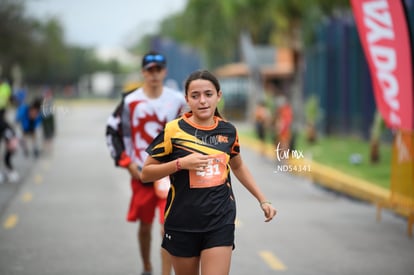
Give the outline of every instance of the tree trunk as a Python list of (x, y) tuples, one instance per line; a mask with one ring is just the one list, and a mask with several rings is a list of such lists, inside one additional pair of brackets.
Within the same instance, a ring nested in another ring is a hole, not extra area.
[(372, 164), (378, 163), (380, 159), (380, 145), (378, 140), (372, 140), (370, 146), (370, 160)]
[(308, 124), (307, 126), (306, 137), (308, 142), (312, 144), (316, 142), (316, 130), (313, 124)]

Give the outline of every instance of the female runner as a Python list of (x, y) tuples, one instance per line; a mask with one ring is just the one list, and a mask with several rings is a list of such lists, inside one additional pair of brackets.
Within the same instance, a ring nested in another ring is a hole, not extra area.
[(222, 275), (229, 274), (232, 251), (234, 247), (234, 238), (236, 210), (235, 200), (231, 186), (230, 169), (237, 178), (244, 186), (258, 201), (268, 223), (276, 214), (276, 211), (260, 190), (248, 169), (244, 164), (239, 153), (239, 142), (236, 128), (230, 123), (222, 119), (217, 110), (217, 105), (223, 95), (218, 81), (213, 74), (205, 70), (193, 72), (185, 82), (185, 97), (191, 111), (185, 114), (180, 118), (169, 122), (164, 129), (154, 140), (147, 149), (149, 155), (143, 168), (141, 177), (144, 182), (157, 180), (166, 176), (170, 176), (171, 186), (169, 191), (165, 213), (165, 233), (163, 238), (162, 247), (170, 253), (173, 267), (176, 275), (199, 275)]

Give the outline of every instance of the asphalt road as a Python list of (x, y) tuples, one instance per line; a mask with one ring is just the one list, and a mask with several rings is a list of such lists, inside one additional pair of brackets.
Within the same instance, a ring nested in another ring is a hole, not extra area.
[[(114, 167), (105, 144), (104, 132), (106, 120), (115, 104), (67, 104), (60, 102), (56, 108), (58, 123), (58, 135), (55, 141), (53, 154), (39, 159), (26, 168), (23, 180), (6, 195), (6, 185), (0, 186), (0, 207), (0, 275), (41, 275), (58, 274), (67, 275), (98, 275), (140, 274), (141, 268), (136, 240), (137, 224), (125, 222), (130, 192), (127, 172)], [(414, 240), (407, 237), (405, 220), (385, 210), (380, 223), (375, 220), (376, 211), (375, 206), (348, 198), (321, 188), (305, 179), (292, 176), (283, 172), (275, 173), (275, 161), (263, 158), (248, 148), (242, 147), (242, 156), (263, 190), (279, 211), (276, 219), (269, 223), (265, 223), (260, 207), (253, 197), (233, 178), (238, 211), (236, 234), (236, 248), (233, 253), (231, 275), (263, 274), (304, 275), (318, 274), (341, 275), (358, 274), (365, 275), (414, 274)], [(159, 247), (160, 243), (159, 225), (155, 223), (152, 254), (156, 274), (160, 273)]]

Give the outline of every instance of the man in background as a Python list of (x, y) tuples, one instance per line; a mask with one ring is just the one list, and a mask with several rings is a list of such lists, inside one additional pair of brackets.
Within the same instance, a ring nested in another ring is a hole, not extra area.
[[(141, 178), (141, 169), (147, 156), (146, 148), (164, 127), (167, 122), (178, 117), (186, 106), (186, 102), (182, 93), (165, 86), (164, 81), (167, 74), (165, 55), (152, 51), (144, 55), (142, 59), (142, 69), (143, 83), (141, 87), (125, 95), (120, 106), (118, 106), (118, 113), (110, 117), (107, 123), (113, 125), (111, 133), (120, 133), (122, 140), (107, 135), (107, 143), (114, 145), (109, 147), (117, 165), (127, 169), (131, 177), (131, 197), (129, 209), (127, 215), (127, 222), (139, 222), (138, 233), (137, 233), (139, 249), (143, 265), (142, 275), (151, 275), (153, 270), (150, 255), (153, 219), (157, 208), (161, 227), (163, 228), (166, 199), (158, 197), (152, 183), (142, 183)], [(162, 264), (162, 274), (167, 275), (171, 274), (171, 264), (167, 251), (161, 248)]]

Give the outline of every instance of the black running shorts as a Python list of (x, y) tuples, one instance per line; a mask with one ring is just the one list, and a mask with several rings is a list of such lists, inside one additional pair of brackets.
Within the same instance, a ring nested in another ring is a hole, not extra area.
[(234, 234), (235, 228), (234, 224), (229, 224), (231, 225), (226, 225), (218, 229), (206, 232), (188, 232), (168, 230), (165, 231), (162, 243), (162, 247), (168, 251), (171, 255), (179, 257), (195, 257), (200, 256), (202, 250), (215, 247), (224, 246), (232, 246), (234, 250)]

